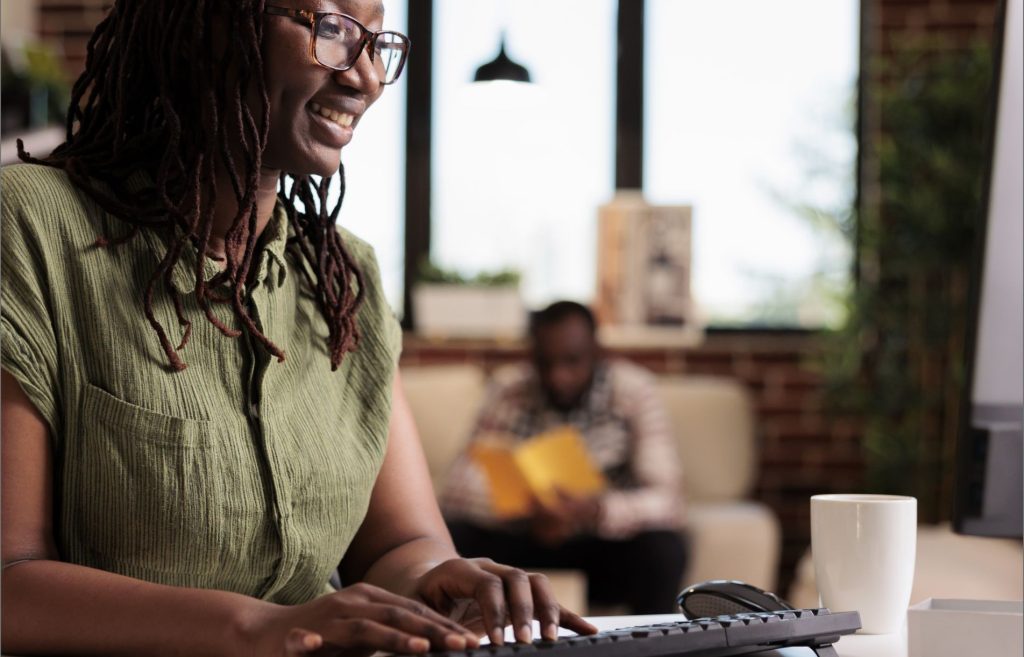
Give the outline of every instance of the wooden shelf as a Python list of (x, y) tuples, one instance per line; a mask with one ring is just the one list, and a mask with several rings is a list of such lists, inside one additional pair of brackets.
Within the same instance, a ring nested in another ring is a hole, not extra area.
[(705, 335), (703, 328), (693, 324), (680, 327), (632, 326), (607, 326), (599, 328), (599, 340), (605, 347), (615, 349), (643, 349), (692, 348), (702, 346)]
[[(614, 351), (623, 350), (631, 351), (642, 350), (687, 349), (697, 348), (704, 344), (705, 334), (702, 328), (695, 325), (685, 327), (603, 327), (599, 329), (599, 341), (605, 347)], [(417, 350), (447, 350), (468, 352), (525, 353), (530, 347), (525, 337), (519, 338), (499, 337), (487, 338), (439, 337), (421, 335), (414, 332), (406, 332), (404, 340), (406, 348)]]

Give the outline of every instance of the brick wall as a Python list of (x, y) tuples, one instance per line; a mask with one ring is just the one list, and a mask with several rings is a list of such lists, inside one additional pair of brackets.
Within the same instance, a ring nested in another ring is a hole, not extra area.
[[(753, 496), (773, 508), (784, 527), (779, 589), (786, 592), (792, 579), (794, 566), (809, 544), (809, 495), (820, 493), (862, 491), (863, 463), (860, 447), (860, 429), (855, 418), (831, 418), (822, 404), (822, 380), (815, 367), (815, 360), (822, 350), (820, 337), (806, 333), (711, 333), (700, 347), (685, 349), (616, 349), (613, 353), (660, 373), (731, 376), (739, 380), (749, 389), (755, 402), (760, 450), (760, 476)], [(402, 358), (402, 366), (462, 362), (476, 363), (488, 369), (527, 358), (524, 345), (516, 343), (439, 343), (408, 336)]]
[(48, 43), (56, 45), (63, 56), (69, 80), (75, 80), (84, 68), (88, 41), (95, 27), (102, 19), (113, 3), (109, 0), (36, 0), (38, 4), (39, 18), (38, 24), (41, 39)]
[[(981, 46), (991, 46), (1000, 0), (862, 0), (865, 19), (863, 36), (865, 97), (861, 109), (860, 219), (864, 239), (859, 250), (861, 285), (871, 300), (872, 314), (866, 321), (866, 337), (875, 347), (866, 357), (862, 374), (867, 386), (892, 392), (888, 398), (906, 401), (897, 410), (872, 401), (875, 432), (867, 438), (880, 457), (868, 476), (876, 491), (917, 495), (919, 518), (929, 523), (950, 519), (954, 489), (953, 467), (960, 416), (961, 374), (966, 325), (965, 291), (970, 273), (971, 220), (976, 217), (977, 199), (970, 199), (969, 175), (976, 174), (980, 189), (984, 127), (990, 99), (973, 66), (984, 66)], [(947, 95), (942, 110), (933, 109), (939, 84), (930, 81), (941, 75), (958, 90), (955, 99)], [(930, 174), (944, 158), (957, 163), (958, 183), (950, 176)], [(923, 199), (946, 212), (935, 215), (943, 223), (934, 223)], [(914, 189), (905, 184), (907, 172), (913, 172)], [(939, 259), (930, 258), (928, 250), (943, 252)], [(920, 78), (908, 84), (900, 75)], [(903, 203), (908, 194), (920, 203)], [(896, 370), (906, 373), (902, 378), (888, 374)], [(938, 324), (928, 317), (943, 317)], [(946, 250), (944, 244), (961, 245)]]
[(868, 35), (871, 42), (877, 46), (879, 52), (887, 51), (893, 40), (914, 36), (939, 35), (950, 38), (955, 42), (966, 45), (976, 37), (988, 38), (991, 34), (996, 12), (997, 0), (862, 0), (862, 6), (869, 12)]

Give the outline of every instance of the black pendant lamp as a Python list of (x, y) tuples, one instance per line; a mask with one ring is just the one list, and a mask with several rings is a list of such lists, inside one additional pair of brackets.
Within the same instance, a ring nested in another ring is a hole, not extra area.
[(530, 83), (530, 74), (526, 68), (510, 59), (505, 52), (505, 37), (502, 33), (499, 52), (495, 59), (480, 66), (476, 71), (473, 82), (485, 82), (501, 80), (525, 83)]

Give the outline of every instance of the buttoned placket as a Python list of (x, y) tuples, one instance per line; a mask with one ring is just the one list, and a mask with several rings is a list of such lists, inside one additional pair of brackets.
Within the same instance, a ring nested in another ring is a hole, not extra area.
[[(246, 413), (253, 439), (262, 460), (268, 496), (272, 501), (273, 518), (281, 552), (273, 572), (264, 583), (257, 597), (268, 597), (288, 582), (299, 562), (300, 546), (290, 527), (293, 504), (289, 497), (290, 486), (284, 465), (276, 457), (274, 428), (264, 411), (265, 406), (264, 391), (267, 387), (268, 376), (273, 377), (271, 365), (273, 358), (268, 349), (248, 332), (244, 330), (247, 358)], [(259, 331), (267, 335), (262, 310), (270, 303), (270, 297), (283, 281), (283, 263), (265, 250), (260, 253), (255, 284), (245, 289), (244, 297), (248, 313)], [(274, 272), (276, 266), (280, 271)]]
[[(272, 426), (268, 423), (264, 411), (263, 393), (273, 357), (265, 347), (242, 326), (241, 344), (245, 347), (244, 394), (243, 409), (260, 462), (261, 478), (264, 482), (266, 498), (272, 506), (268, 510), (277, 537), (280, 554), (271, 573), (258, 589), (256, 596), (260, 598), (270, 597), (274, 592), (286, 584), (297, 567), (301, 548), (290, 528), (292, 505), (287, 497), (288, 485), (284, 464), (276, 462)], [(243, 286), (243, 298), (248, 314), (259, 331), (267, 336), (261, 312), (268, 304), (273, 291), (283, 286), (288, 266), (283, 259), (283, 243), (274, 245), (280, 254), (268, 244), (256, 253), (254, 284)], [(193, 291), (196, 259), (200, 256), (195, 249), (186, 248), (171, 274), (172, 283), (179, 293), (187, 294)], [(166, 246), (163, 238), (151, 231), (145, 231), (147, 241), (154, 255), (161, 255)], [(209, 281), (221, 271), (213, 260), (203, 257), (203, 275)], [(274, 240), (285, 240), (282, 235)], [(279, 224), (282, 231), (287, 230)]]

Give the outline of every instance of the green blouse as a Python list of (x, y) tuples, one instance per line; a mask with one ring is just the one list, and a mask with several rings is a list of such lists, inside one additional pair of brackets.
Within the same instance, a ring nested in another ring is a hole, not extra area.
[[(326, 345), (327, 327), (296, 259), (285, 251), (289, 223), (280, 204), (268, 226), (249, 295), (251, 312), (259, 328), (286, 354), (280, 363), (255, 339), (225, 337), (202, 315), (192, 292), (197, 252), (185, 252), (172, 276), (193, 326), (190, 342), (179, 353), (188, 368), (174, 373), (144, 312), (143, 291), (164, 250), (160, 236), (146, 229), (121, 246), (93, 247), (97, 235), (120, 236), (128, 229), (73, 185), (62, 171), (35, 165), (15, 165), (2, 169), (2, 252), (0, 256), (0, 343), (2, 367), (16, 378), (49, 426), (54, 454), (54, 505), (57, 542), (62, 560), (154, 582), (233, 591), (282, 603), (301, 603), (329, 590), (328, 580), (363, 520), (386, 446), (392, 384), (401, 342), (400, 329), (382, 294), (373, 249), (342, 229), (342, 238), (365, 275), (366, 298), (357, 318), (362, 340), (333, 373)], [(153, 311), (175, 345), (182, 335), (170, 297), (158, 288), (153, 294)], [(216, 316), (227, 325), (242, 328), (226, 304), (212, 304)], [(204, 258), (207, 279), (217, 271), (214, 263)]]

